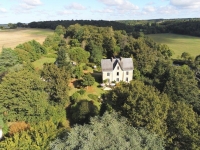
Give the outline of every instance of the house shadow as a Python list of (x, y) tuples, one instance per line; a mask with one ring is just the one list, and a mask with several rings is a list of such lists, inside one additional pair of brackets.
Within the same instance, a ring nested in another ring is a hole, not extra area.
[(95, 80), (96, 82), (101, 83), (102, 83), (102, 76), (101, 72), (94, 72), (90, 74), (95, 78)]

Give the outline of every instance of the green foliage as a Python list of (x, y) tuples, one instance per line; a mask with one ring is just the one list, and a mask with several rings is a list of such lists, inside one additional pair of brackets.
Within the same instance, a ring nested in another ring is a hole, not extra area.
[(79, 92), (74, 92), (76, 93), (73, 93), (71, 97), (70, 98), (70, 99), (72, 103), (76, 103), (80, 100), (81, 96)]
[(32, 62), (38, 59), (43, 55), (47, 53), (47, 52), (46, 48), (36, 41), (34, 40), (27, 42), (23, 44), (18, 45), (15, 49), (18, 54), (20, 62), (22, 63), (24, 61), (28, 62)]
[(195, 150), (199, 149), (200, 145), (199, 141), (200, 139), (200, 137), (199, 132), (200, 134), (199, 118), (197, 114), (193, 111), (192, 107), (191, 107), (187, 105), (183, 102), (178, 102), (172, 104), (169, 110), (169, 113), (167, 118), (168, 130), (167, 143), (168, 141), (167, 147), (168, 149), (172, 149), (189, 150), (187, 149)]
[(94, 41), (91, 40), (91, 42), (90, 40), (86, 47), (86, 50), (90, 52), (90, 59), (89, 57), (90, 62), (96, 63), (100, 64), (100, 62), (103, 56), (102, 57), (103, 53), (103, 48), (94, 44)]
[(83, 73), (84, 75), (83, 70), (81, 66), (76, 66), (74, 69), (72, 74), (73, 76), (74, 77), (78, 79), (80, 79), (83, 75)]
[(0, 149), (10, 150), (13, 149), (33, 150), (40, 150), (49, 149), (49, 145), (50, 141), (54, 139), (57, 135), (59, 132), (56, 125), (51, 121), (47, 121), (43, 122), (40, 122), (37, 124), (32, 125), (30, 129), (26, 131), (22, 131), (17, 133), (10, 137), (5, 137), (5, 139), (4, 140), (0, 142)]
[(77, 149), (88, 150), (95, 150), (104, 149), (111, 150), (118, 149), (122, 150), (129, 149), (142, 150), (147, 149), (160, 150), (164, 150), (164, 144), (163, 140), (156, 135), (150, 133), (144, 129), (138, 129), (134, 128), (129, 125), (128, 124), (126, 119), (122, 117), (119, 117), (116, 113), (108, 114), (110, 113), (105, 113), (102, 117), (96, 116), (98, 117), (91, 118), (90, 124), (84, 124), (83, 126), (79, 125), (77, 125), (63, 138), (58, 138), (50, 144), (50, 149), (52, 150), (63, 149), (69, 149), (73, 150)]
[(90, 55), (91, 54), (80, 47), (73, 47), (75, 48), (71, 48), (69, 51), (69, 55), (71, 60), (76, 61), (78, 63), (87, 63), (88, 61), (88, 59)]
[(84, 95), (86, 91), (87, 90), (81, 89), (77, 92), (80, 93), (82, 95)]
[(81, 124), (88, 123), (90, 118), (91, 117), (92, 117), (98, 114), (98, 108), (94, 105), (92, 101), (82, 100), (79, 101), (79, 102), (71, 106), (70, 112), (71, 114), (71, 118), (73, 121), (73, 123), (77, 123)]
[(80, 42), (76, 39), (71, 39), (69, 43), (70, 46), (73, 47), (80, 47), (81, 46)]
[(87, 70), (88, 68), (88, 66), (86, 65), (84, 65), (82, 66), (83, 70)]
[(4, 113), (4, 119), (8, 121), (19, 121), (36, 122), (44, 120), (49, 117), (46, 113), (48, 112), (48, 109), (47, 94), (44, 90), (45, 86), (45, 82), (41, 80), (39, 76), (35, 73), (30, 72), (26, 70), (20, 70), (22, 71), (8, 73), (3, 79), (1, 84), (0, 85), (0, 101), (1, 105), (0, 107), (1, 113)]
[(8, 127), (6, 123), (4, 122), (3, 117), (0, 116), (0, 129), (2, 129), (4, 136), (8, 131)]
[(3, 48), (1, 53), (0, 56), (0, 73), (5, 71), (10, 67), (11, 67), (17, 64), (19, 60), (18, 59), (17, 53), (13, 50), (9, 48)]
[(66, 30), (64, 26), (60, 25), (58, 25), (55, 30), (54, 32), (60, 36), (60, 35), (64, 35), (66, 32)]
[(188, 53), (187, 52), (183, 52), (181, 55), (181, 58), (185, 60), (186, 61), (192, 61), (193, 60), (192, 56)]
[(83, 75), (82, 79), (83, 77), (82, 85), (85, 86), (90, 86), (94, 84), (95, 82), (95, 78), (91, 76), (92, 75), (88, 73), (88, 74)]
[(69, 101), (68, 90), (69, 89), (68, 85), (70, 77), (70, 74), (63, 68), (59, 68), (55, 65), (50, 63), (45, 63), (43, 69), (41, 73), (41, 76), (44, 81), (46, 81), (47, 87), (46, 85), (45, 91), (49, 94), (49, 98), (50, 100), (55, 102), (64, 104)]
[(106, 95), (106, 99), (105, 101), (112, 106), (115, 110), (119, 111), (122, 115), (128, 118), (131, 124), (135, 127), (144, 127), (153, 133), (155, 133), (159, 135), (164, 136), (167, 130), (167, 126), (166, 125), (165, 120), (167, 116), (169, 105), (169, 100), (166, 95), (162, 94), (161, 94), (153, 87), (144, 85), (144, 83), (137, 81), (131, 81), (130, 84), (126, 83), (121, 83), (121, 84)]
[(62, 37), (57, 34), (55, 34), (47, 36), (44, 42), (43, 41), (43, 45), (47, 48), (54, 50), (57, 50), (55, 51), (59, 50), (59, 46), (58, 46), (60, 42), (62, 39)]
[(67, 53), (65, 48), (61, 47), (58, 52), (57, 55), (56, 63), (59, 68), (66, 66), (69, 66), (70, 62), (70, 59)]
[(200, 107), (199, 94), (199, 90), (197, 84), (197, 80), (196, 82), (194, 72), (187, 66), (185, 65), (181, 67), (177, 66), (171, 67), (168, 71), (168, 75), (166, 78), (166, 83), (163, 91), (167, 94), (170, 99), (176, 102), (177, 101), (182, 101), (191, 104), (199, 113), (200, 111)]

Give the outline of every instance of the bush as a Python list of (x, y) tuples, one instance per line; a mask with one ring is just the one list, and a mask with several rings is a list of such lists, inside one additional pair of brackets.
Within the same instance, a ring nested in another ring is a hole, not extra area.
[(79, 92), (75, 92), (70, 98), (71, 102), (74, 103), (79, 101), (80, 96)]
[(93, 94), (88, 94), (88, 97), (92, 99), (92, 100), (96, 100), (97, 101), (98, 100), (98, 96)]
[(87, 64), (86, 66), (85, 64), (82, 68), (84, 69), (82, 70), (87, 70), (88, 68)]
[(77, 92), (81, 95), (84, 95), (86, 91), (87, 90), (81, 89)]

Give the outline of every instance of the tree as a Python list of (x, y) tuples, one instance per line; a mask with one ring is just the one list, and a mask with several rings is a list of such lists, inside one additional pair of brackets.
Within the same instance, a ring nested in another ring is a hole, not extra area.
[(193, 58), (191, 56), (189, 53), (185, 52), (184, 51), (181, 55), (181, 59), (182, 58), (187, 61)]
[(73, 121), (73, 123), (77, 123), (81, 124), (88, 123), (90, 118), (91, 117), (95, 117), (93, 116), (98, 115), (98, 110), (97, 106), (94, 105), (92, 101), (82, 100), (80, 100), (80, 101), (71, 106), (70, 112), (71, 114), (71, 118)]
[(134, 80), (136, 81), (132, 81), (128, 84), (129, 83), (122, 83), (107, 94), (105, 96), (105, 102), (109, 104), (108, 105), (112, 106), (112, 108), (119, 112), (124, 116), (127, 117), (131, 124), (135, 127), (144, 127), (151, 132), (159, 135), (164, 137), (165, 134), (167, 130), (167, 126), (166, 125), (165, 120), (167, 116), (169, 105), (169, 100), (166, 94), (161, 94), (153, 87), (144, 85), (144, 83)]
[(11, 72), (4, 76), (0, 85), (0, 111), (5, 115), (4, 119), (11, 122), (18, 121), (37, 122), (42, 120), (46, 120), (46, 118), (49, 118), (48, 113), (48, 109), (47, 94), (44, 90), (45, 86), (45, 82), (41, 80), (38, 74), (30, 72), (26, 70), (21, 70), (17, 72)]
[(28, 130), (15, 133), (14, 135), (8, 137), (4, 137), (6, 138), (0, 142), (0, 149), (22, 149), (26, 150), (31, 149), (37, 150), (44, 149), (49, 149), (49, 145), (50, 141), (54, 139), (60, 131), (55, 124), (51, 121), (47, 121), (43, 122), (38, 122), (37, 124), (33, 124)]
[(66, 32), (66, 30), (64, 26), (60, 25), (58, 25), (54, 31), (54, 32), (60, 36), (60, 35), (64, 35)]
[(44, 46), (50, 50), (54, 50), (58, 51), (59, 49), (59, 45), (61, 41), (63, 38), (57, 34), (55, 34), (47, 36), (44, 42), (43, 43)]
[(1, 53), (0, 56), (0, 73), (6, 70), (10, 67), (11, 67), (17, 64), (19, 60), (18, 57), (17, 53), (13, 50), (9, 48), (3, 48)]
[(47, 53), (47, 51), (45, 47), (43, 46), (38, 42), (34, 40), (31, 41), (27, 42), (26, 42), (22, 44), (19, 44), (15, 49), (18, 54), (20, 62), (22, 63), (24, 61), (28, 62), (32, 62), (38, 59), (43, 55)]
[(75, 47), (71, 49), (70, 48), (69, 53), (70, 59), (77, 62), (78, 63), (87, 63), (88, 61), (88, 59), (90, 55), (90, 53), (79, 47)]
[(103, 51), (103, 48), (94, 44), (94, 41), (91, 40), (87, 45), (86, 48), (86, 50), (90, 52), (90, 59), (89, 57), (90, 62), (94, 62), (95, 63), (100, 64), (100, 62), (103, 56), (102, 57), (103, 53), (102, 55)]
[(85, 86), (90, 86), (94, 84), (95, 82), (95, 81), (94, 77), (90, 76), (92, 75), (88, 73), (88, 74), (83, 75), (82, 79), (83, 77), (82, 85)]
[(50, 63), (45, 63), (43, 69), (41, 73), (41, 78), (45, 81), (47, 85), (45, 89), (45, 90), (49, 95), (49, 99), (52, 101), (59, 103), (64, 104), (69, 101), (68, 90), (69, 89), (68, 84), (70, 78), (70, 74), (63, 68), (59, 68), (55, 65)]
[(63, 137), (65, 138), (58, 138), (50, 144), (50, 149), (52, 150), (63, 149), (69, 149), (73, 150), (77, 149), (88, 150), (94, 149), (93, 150), (105, 149), (110, 150), (118, 149), (122, 150), (129, 149), (141, 150), (148, 149), (160, 150), (164, 150), (164, 143), (162, 139), (156, 135), (150, 133), (146, 130), (141, 128), (142, 129), (137, 129), (129, 125), (126, 119), (113, 112), (114, 113), (108, 114), (110, 113), (106, 113), (101, 117), (98, 116), (91, 118), (90, 124), (78, 125), (77, 125), (68, 133)]
[(57, 54), (57, 58), (55, 63), (56, 63), (59, 68), (61, 68), (65, 66), (66, 66), (66, 67), (70, 65), (70, 59), (67, 52), (66, 53), (66, 49), (62, 47), (61, 46)]
[(171, 100), (175, 102), (180, 101), (193, 105), (194, 109), (198, 112), (200, 112), (199, 90), (198, 87), (197, 82), (195, 79), (195, 75), (193, 71), (186, 65), (182, 66), (174, 66), (167, 70), (168, 75), (164, 78), (166, 78), (166, 83), (165, 83), (163, 92), (165, 92)]
[(199, 149), (200, 145), (199, 140), (200, 142), (200, 134), (199, 136), (200, 131), (199, 120), (198, 116), (193, 110), (191, 106), (189, 106), (183, 102), (177, 102), (172, 104), (170, 107), (169, 112), (167, 119), (168, 130), (167, 139), (167, 149), (176, 149), (187, 150), (189, 149), (194, 150)]
[(76, 66), (73, 71), (73, 76), (78, 79), (82, 78), (80, 77), (83, 76), (84, 72), (83, 74), (83, 70), (81, 66)]

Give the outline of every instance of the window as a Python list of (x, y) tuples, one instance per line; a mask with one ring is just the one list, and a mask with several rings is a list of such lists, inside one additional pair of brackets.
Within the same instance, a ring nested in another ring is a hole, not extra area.
[(129, 72), (127, 70), (126, 75), (129, 75)]
[(119, 78), (117, 78), (116, 81), (119, 82)]
[(110, 73), (107, 73), (107, 76), (110, 76)]
[(119, 76), (119, 72), (117, 72), (117, 76)]
[(126, 79), (126, 82), (128, 82), (128, 76)]
[(117, 66), (117, 70), (119, 70), (119, 66)]

